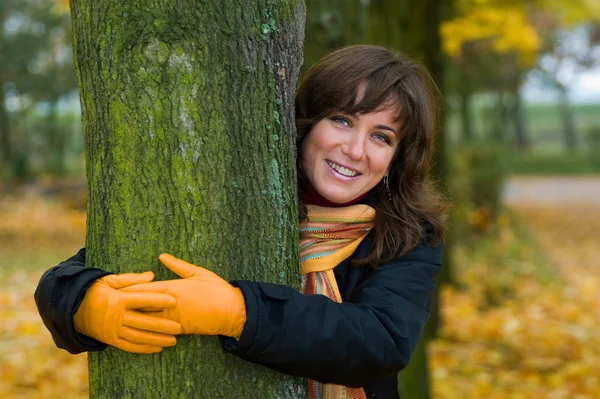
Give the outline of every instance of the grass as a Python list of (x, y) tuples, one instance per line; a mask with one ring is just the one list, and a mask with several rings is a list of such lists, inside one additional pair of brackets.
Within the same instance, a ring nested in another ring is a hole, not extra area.
[[(563, 144), (562, 121), (560, 110), (556, 104), (525, 104), (524, 113), (524, 124), (534, 148), (561, 148)], [(600, 104), (574, 104), (572, 108), (576, 131), (582, 144), (586, 143), (590, 130), (600, 127)], [(473, 109), (472, 122), (475, 136), (481, 140), (486, 140), (489, 136), (489, 132), (492, 126), (491, 115), (496, 109), (496, 105), (485, 100), (481, 100), (477, 97), (473, 102)], [(448, 108), (448, 126), (450, 135), (454, 141), (461, 139), (461, 126), (460, 115), (456, 106)], [(509, 141), (514, 141), (514, 131), (513, 122), (509, 120), (506, 127), (506, 136)]]
[[(573, 105), (573, 112), (578, 142), (578, 148), (574, 151), (566, 151), (564, 142), (561, 115), (557, 104), (525, 104), (525, 125), (530, 144), (530, 149), (518, 151), (514, 148), (515, 136), (513, 124), (510, 120), (505, 130), (506, 170), (509, 174), (523, 175), (585, 175), (600, 174), (600, 104), (579, 104)], [(473, 112), (474, 141), (490, 144), (489, 131), (492, 125), (490, 118), (491, 103), (483, 101), (474, 101)], [(461, 141), (461, 125), (460, 116), (455, 108), (450, 108), (448, 118), (448, 133), (452, 143), (457, 146)]]
[(548, 176), (555, 175), (563, 176), (568, 175), (591, 175), (600, 174), (600, 151), (595, 153), (591, 152), (586, 153), (578, 152), (572, 153), (558, 152), (560, 153), (552, 152), (547, 153), (541, 152), (514, 152), (508, 155), (507, 162), (507, 172), (514, 175), (544, 175)]

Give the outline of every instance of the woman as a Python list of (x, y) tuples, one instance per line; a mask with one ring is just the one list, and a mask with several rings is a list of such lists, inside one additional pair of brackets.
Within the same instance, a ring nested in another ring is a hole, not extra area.
[(349, 394), (356, 398), (398, 398), (396, 374), (407, 365), (429, 315), (429, 300), (441, 262), (446, 207), (428, 179), (435, 132), (435, 88), (429, 76), (419, 65), (403, 56), (375, 46), (352, 46), (335, 51), (314, 65), (298, 89), (296, 100), (296, 120), (298, 132), (298, 187), (300, 207), (300, 248), (303, 294), (287, 286), (249, 281), (227, 282), (212, 272), (163, 253), (159, 259), (182, 279), (152, 282), (152, 273), (112, 275), (99, 269), (85, 268), (85, 250), (43, 274), (35, 295), (40, 314), (58, 346), (73, 353), (104, 349), (107, 344), (132, 352), (153, 353), (175, 344), (175, 334), (219, 335), (223, 350), (245, 359), (291, 375), (308, 378), (311, 395), (328, 392), (334, 399)]

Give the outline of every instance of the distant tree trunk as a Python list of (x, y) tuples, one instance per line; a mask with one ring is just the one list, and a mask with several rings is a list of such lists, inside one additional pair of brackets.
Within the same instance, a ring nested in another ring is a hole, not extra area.
[(0, 80), (0, 166), (9, 169), (12, 163), (12, 146), (10, 134), (10, 126), (8, 113), (6, 109), (5, 102), (5, 98), (4, 91), (2, 87), (2, 83)]
[(46, 120), (46, 131), (48, 147), (47, 149), (49, 170), (55, 175), (60, 176), (64, 175), (66, 171), (65, 159), (66, 145), (66, 132), (58, 125), (58, 98), (51, 100), (50, 111)]
[(466, 85), (460, 83), (459, 87), (460, 105), (460, 112), (462, 125), (463, 137), (464, 142), (471, 142), (473, 139), (473, 125), (471, 105), (471, 101), (472, 95)]
[[(8, 114), (6, 109), (4, 88), (5, 80), (2, 75), (2, 71), (0, 69), (0, 179), (2, 176), (3, 169), (8, 169), (11, 162), (10, 160), (11, 156), (11, 144), (9, 127)], [(2, 32), (7, 13), (8, 5), (5, 1), (0, 1), (0, 32)], [(0, 54), (4, 53), (3, 52), (4, 43), (3, 38), (3, 32), (0, 36)]]
[(310, 32), (309, 39), (305, 42), (304, 51), (304, 58), (305, 62), (302, 69), (302, 74), (306, 73), (315, 62), (337, 48), (353, 44), (363, 44), (367, 23), (367, 8), (365, 0), (306, 0), (307, 14), (306, 31)]
[(521, 95), (520, 94), (518, 88), (512, 91), (512, 119), (513, 117), (515, 131), (517, 148), (523, 150), (529, 148), (530, 142), (527, 132), (523, 107)]
[(496, 94), (495, 115), (494, 123), (492, 124), (490, 133), (489, 135), (492, 140), (499, 142), (503, 141), (506, 135), (507, 124), (508, 120), (508, 111), (506, 103), (506, 98), (505, 94), (503, 90), (498, 90)]
[(567, 150), (572, 151), (576, 150), (578, 143), (574, 114), (570, 102), (567, 88), (561, 84), (556, 84), (558, 94), (560, 114), (561, 114), (563, 124), (564, 140), (565, 146)]
[[(154, 270), (157, 279), (174, 278), (157, 260), (158, 253), (166, 252), (215, 271), (225, 279), (249, 279), (284, 284), (299, 288), (298, 227), (295, 185), (295, 136), (293, 104), (297, 75), (302, 62), (302, 46), (305, 10), (301, 0), (257, 1), (225, 5), (219, 0), (162, 0), (150, 2), (126, 2), (119, 0), (71, 0), (75, 55), (83, 113), (88, 186), (87, 264), (117, 272)], [(305, 398), (305, 382), (223, 354), (216, 337), (180, 336), (176, 347), (151, 356), (131, 354), (110, 348), (100, 353), (89, 353), (91, 398)]]
[[(370, 42), (383, 45), (400, 50), (421, 61), (427, 67), (443, 94), (445, 87), (444, 73), (446, 64), (441, 49), (441, 41), (439, 33), (439, 27), (442, 21), (449, 16), (453, 4), (452, 0), (443, 1), (431, 0), (418, 1), (414, 0), (370, 0), (369, 5), (369, 19), (367, 38)], [(412, 399), (426, 399), (430, 398), (426, 349), (427, 343), (436, 333), (440, 322), (439, 287), (451, 281), (451, 270), (450, 256), (452, 249), (452, 242), (447, 238), (444, 248), (444, 266), (438, 278), (438, 289), (433, 293), (431, 301), (431, 319), (427, 325), (408, 367), (400, 373), (399, 386), (401, 397)], [(439, 118), (434, 171), (434, 175), (444, 190), (447, 186), (447, 161), (445, 137), (445, 114)]]

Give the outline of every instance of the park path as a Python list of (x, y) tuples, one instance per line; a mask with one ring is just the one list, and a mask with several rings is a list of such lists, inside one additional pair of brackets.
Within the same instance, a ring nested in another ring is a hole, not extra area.
[(516, 177), (509, 179), (505, 187), (504, 194), (506, 202), (517, 205), (524, 204), (537, 205), (535, 204), (561, 207), (567, 204), (590, 205), (600, 208), (600, 176), (594, 176), (592, 177)]
[(600, 274), (600, 176), (594, 177), (521, 177), (509, 179), (505, 189), (505, 200), (508, 205), (522, 214), (528, 225), (556, 264), (571, 283), (588, 285), (593, 281), (597, 281)]
[[(457, 245), (453, 261), (463, 266), (462, 287), (446, 287), (442, 294), (442, 311), (446, 322), (441, 336), (430, 345), (434, 398), (439, 399), (516, 399), (520, 398), (553, 399), (600, 399), (600, 280), (600, 177), (553, 178), (520, 177), (509, 179), (504, 190), (504, 199), (507, 205), (518, 214), (537, 241), (535, 246), (519, 232), (521, 224), (511, 226), (507, 221), (498, 220), (498, 234), (489, 244), (469, 253)], [(507, 293), (494, 303), (489, 301), (498, 291)], [(543, 256), (538, 255), (537, 244)], [(506, 253), (490, 255), (495, 251)]]
[[(600, 398), (600, 332), (598, 328), (600, 319), (600, 176), (594, 177), (514, 178), (509, 180), (505, 190), (505, 201), (513, 209), (520, 213), (548, 257), (564, 277), (565, 284), (559, 295), (559, 300), (554, 303), (559, 319), (545, 319), (545, 326), (549, 331), (563, 331), (555, 334), (562, 342), (570, 341), (568, 353), (575, 354), (569, 358), (563, 353), (560, 357), (564, 362), (553, 377), (558, 382), (548, 398)], [(551, 329), (561, 325), (560, 329)]]

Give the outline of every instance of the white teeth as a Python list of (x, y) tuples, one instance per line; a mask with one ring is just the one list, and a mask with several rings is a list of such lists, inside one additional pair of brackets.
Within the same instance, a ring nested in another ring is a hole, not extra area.
[(353, 177), (357, 175), (357, 172), (353, 171), (341, 166), (329, 161), (326, 162), (334, 169), (341, 174), (348, 177)]

